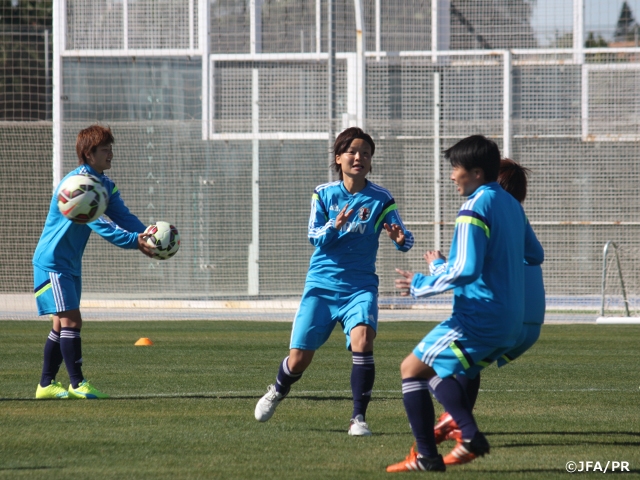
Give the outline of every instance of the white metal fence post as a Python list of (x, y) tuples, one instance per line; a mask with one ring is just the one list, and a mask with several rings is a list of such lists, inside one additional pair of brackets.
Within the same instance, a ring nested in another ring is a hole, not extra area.
[(66, 0), (54, 0), (53, 11), (53, 64), (52, 87), (52, 122), (53, 120), (52, 144), (53, 150), (52, 155), (53, 185), (54, 191), (63, 176), (62, 139), (62, 110), (63, 106), (62, 99), (63, 92), (62, 79), (62, 54), (66, 47), (65, 43), (66, 33)]

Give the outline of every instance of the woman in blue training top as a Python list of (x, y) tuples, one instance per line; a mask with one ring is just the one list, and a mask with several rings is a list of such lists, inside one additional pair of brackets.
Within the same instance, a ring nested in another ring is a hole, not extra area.
[[(89, 224), (73, 223), (62, 215), (57, 205), (58, 185), (51, 201), (44, 228), (33, 257), (34, 275), (34, 291), (39, 315), (53, 314), (53, 326), (45, 345), (42, 375), (36, 393), (36, 399), (74, 398), (93, 399), (108, 397), (85, 379), (82, 372), (82, 357), (80, 331), (82, 326), (82, 318), (79, 310), (81, 294), (81, 266), (82, 258), (90, 233), (94, 231), (114, 245), (127, 249), (137, 249), (147, 256), (152, 256), (154, 247), (149, 246), (144, 235), (145, 226), (126, 207), (114, 182), (103, 173), (110, 168), (113, 156), (112, 147), (114, 139), (110, 129), (99, 125), (93, 125), (80, 131), (75, 144), (80, 165), (64, 178), (82, 173), (97, 177), (108, 192), (108, 205), (105, 213), (110, 219), (102, 217)], [(55, 379), (63, 359), (70, 378), (70, 383), (68, 391)]]
[[(539, 338), (544, 319), (546, 306), (543, 276), (541, 265), (530, 264), (525, 261), (525, 275), (524, 318), (521, 332), (515, 346), (497, 359), (497, 365), (501, 367), (518, 358), (533, 346)], [(527, 175), (531, 171), (511, 159), (505, 158), (501, 160), (498, 178), (498, 183), (519, 202), (523, 203), (527, 194)], [(434, 428), (434, 432), (437, 444), (449, 439), (461, 440), (461, 433), (456, 423), (448, 412), (444, 412), (440, 417)], [(460, 374), (455, 377), (466, 391), (471, 408), (475, 407), (480, 385), (480, 373), (474, 379), (464, 374)], [(430, 263), (437, 258), (443, 258), (440, 252), (433, 251), (425, 253), (425, 260)]]
[(398, 250), (405, 252), (413, 246), (413, 235), (404, 227), (395, 202), (389, 191), (367, 180), (366, 176), (370, 172), (375, 145), (371, 137), (359, 128), (353, 127), (341, 132), (334, 144), (334, 168), (341, 180), (320, 185), (314, 190), (307, 236), (316, 249), (312, 256), (303, 294), (292, 328), (289, 356), (282, 361), (275, 382), (255, 406), (255, 418), (262, 422), (269, 420), (280, 402), (286, 397), (292, 384), (299, 380), (302, 374), (310, 364), (317, 349), (325, 343), (337, 322), (341, 324), (353, 361), (351, 379), (354, 406), (348, 434), (358, 436), (370, 436), (371, 432), (365, 420), (366, 410), (371, 397), (375, 374), (373, 344), (377, 329), (378, 311), (378, 278), (374, 270), (380, 234), (383, 227)]

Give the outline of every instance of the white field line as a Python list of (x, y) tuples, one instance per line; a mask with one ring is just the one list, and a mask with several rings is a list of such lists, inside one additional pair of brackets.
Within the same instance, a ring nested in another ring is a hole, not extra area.
[[(244, 390), (242, 391), (221, 391), (176, 393), (172, 394), (168, 393), (112, 396), (110, 398), (116, 399), (157, 398), (204, 397), (214, 397), (255, 396), (258, 398), (264, 394), (265, 390)], [(319, 391), (308, 390), (304, 391), (295, 391), (290, 394), (288, 398), (293, 398), (311, 395), (319, 396), (342, 395), (351, 395), (351, 390), (323, 390)], [(583, 392), (625, 392), (636, 391), (632, 389), (608, 388), (584, 388), (582, 389), (545, 389), (545, 392), (560, 393)], [(530, 389), (480, 389), (480, 392), (500, 393), (535, 392), (540, 390), (532, 388)], [(373, 390), (374, 399), (376, 394), (396, 394), (401, 398), (401, 389), (396, 390)]]

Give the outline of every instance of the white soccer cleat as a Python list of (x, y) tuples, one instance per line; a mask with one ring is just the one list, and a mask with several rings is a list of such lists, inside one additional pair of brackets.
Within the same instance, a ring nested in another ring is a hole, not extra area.
[(255, 409), (255, 419), (261, 422), (266, 422), (272, 417), (278, 404), (286, 397), (277, 391), (274, 384), (267, 386), (268, 390), (267, 393), (257, 402)]
[(352, 436), (371, 436), (372, 433), (364, 419), (363, 415), (359, 414), (355, 418), (351, 419), (348, 434)]

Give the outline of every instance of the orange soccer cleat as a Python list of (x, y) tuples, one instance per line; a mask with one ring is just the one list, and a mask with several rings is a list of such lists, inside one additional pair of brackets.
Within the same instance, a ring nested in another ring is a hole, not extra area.
[(456, 440), (457, 442), (461, 442), (462, 440), (462, 434), (461, 430), (456, 428), (452, 430), (446, 435), (445, 440)]
[(444, 457), (444, 461), (445, 465), (459, 465), (468, 463), (477, 458), (490, 452), (490, 446), (484, 435), (478, 431), (474, 436), (472, 440), (468, 441), (460, 440), (449, 454)]
[(444, 463), (441, 455), (432, 458), (424, 457), (415, 451), (415, 443), (411, 448), (409, 455), (402, 461), (395, 464), (389, 465), (386, 469), (387, 472), (395, 473), (396, 472), (421, 471), (445, 471), (446, 467)]
[(437, 445), (448, 439), (455, 439), (455, 437), (449, 437), (449, 434), (454, 430), (458, 430), (458, 425), (448, 412), (444, 412), (439, 418), (437, 422), (434, 427), (434, 433), (436, 444)]

